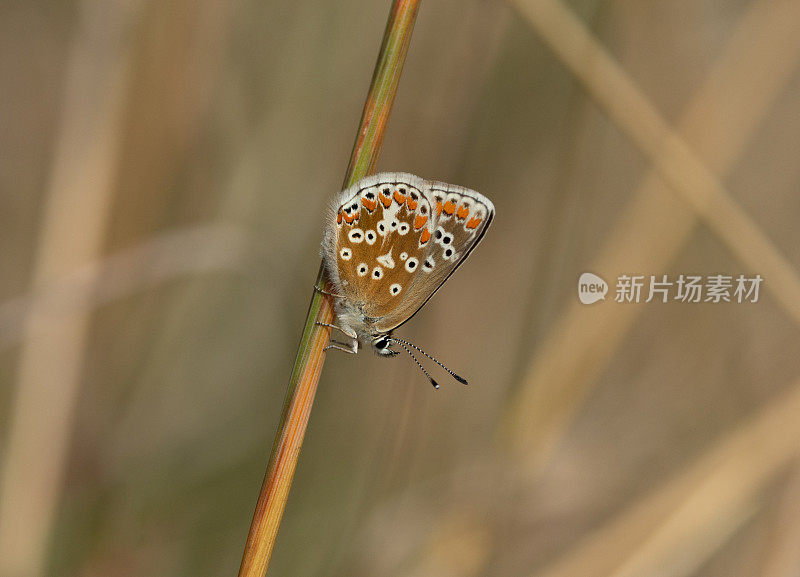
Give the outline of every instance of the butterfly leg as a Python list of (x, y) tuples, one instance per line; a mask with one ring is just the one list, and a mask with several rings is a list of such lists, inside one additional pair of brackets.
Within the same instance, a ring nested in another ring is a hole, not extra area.
[(319, 292), (325, 295), (331, 296), (335, 298), (347, 298), (342, 295), (338, 295), (334, 293), (329, 292), (315, 285), (314, 287), (315, 291)]
[(338, 330), (352, 339), (357, 340), (357, 335), (355, 331), (349, 327), (345, 328), (341, 327), (331, 324), (319, 322), (314, 323), (319, 326), (322, 326)]
[(328, 345), (323, 349), (326, 351), (329, 349), (333, 349), (340, 350), (346, 352), (350, 354), (357, 354), (358, 350), (358, 341), (354, 339), (349, 345), (345, 343), (331, 339)]

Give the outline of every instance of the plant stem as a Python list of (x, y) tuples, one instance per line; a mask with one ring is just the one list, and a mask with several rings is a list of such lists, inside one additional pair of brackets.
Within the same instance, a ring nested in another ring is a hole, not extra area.
[[(331, 324), (334, 314), (330, 298), (314, 290), (295, 363), (289, 383), (281, 418), (247, 540), (238, 577), (263, 577), (267, 570), (292, 481), (325, 357), (324, 349), (330, 336), (330, 329), (318, 326), (317, 322)], [(343, 187), (347, 188), (354, 182), (372, 172), (377, 161), (408, 48), (420, 0), (394, 0), (391, 9)], [(317, 278), (317, 286), (326, 286), (325, 270), (321, 265)]]

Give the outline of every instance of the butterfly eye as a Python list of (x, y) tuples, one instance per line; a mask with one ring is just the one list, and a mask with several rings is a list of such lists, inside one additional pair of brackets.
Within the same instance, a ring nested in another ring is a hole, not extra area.
[(452, 256), (453, 252), (454, 251), (450, 248), (449, 248), (445, 250), (444, 253), (445, 258), (449, 258)]
[(377, 279), (379, 279), (383, 277), (383, 271), (381, 267), (377, 266), (373, 269), (372, 276), (372, 278)]
[(398, 228), (398, 232), (401, 236), (406, 234), (410, 230), (410, 226), (406, 223), (401, 223)]
[(368, 230), (365, 234), (366, 242), (371, 245), (375, 243), (376, 237), (376, 233), (372, 230)]
[(396, 295), (400, 293), (402, 289), (402, 287), (399, 283), (395, 283), (390, 286), (390, 292), (392, 295)]
[(394, 220), (392, 220), (389, 226), (390, 230), (394, 231), (395, 230), (397, 229), (399, 224), (398, 221)]
[(350, 249), (345, 247), (341, 249), (340, 253), (340, 257), (345, 261), (349, 260), (352, 256), (352, 252)]
[(423, 270), (428, 271), (428, 272), (434, 269), (435, 263), (432, 258), (429, 257), (424, 261), (423, 266)]
[(446, 245), (451, 243), (453, 239), (453, 238), (452, 234), (447, 233), (442, 239), (442, 243)]
[(357, 272), (359, 276), (365, 276), (368, 272), (368, 266), (364, 263), (360, 263), (357, 269)]
[(416, 268), (419, 262), (417, 258), (413, 257), (411, 257), (406, 261), (405, 265), (405, 269), (409, 272), (413, 272)]
[(408, 254), (406, 252), (402, 252), (400, 255), (400, 259), (402, 260), (406, 260), (408, 258)]
[(356, 228), (351, 230), (348, 235), (349, 240), (355, 244), (361, 243), (364, 238), (364, 232), (360, 229)]
[(443, 235), (442, 230), (441, 228), (437, 228), (435, 235), (436, 240), (440, 240), (441, 239)]
[(382, 220), (380, 223), (379, 221), (377, 228), (378, 232), (381, 236), (385, 236), (387, 233), (387, 228), (384, 222)]

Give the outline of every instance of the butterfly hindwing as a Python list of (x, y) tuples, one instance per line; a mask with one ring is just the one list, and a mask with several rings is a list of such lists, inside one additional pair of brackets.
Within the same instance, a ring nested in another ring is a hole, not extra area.
[(379, 331), (389, 331), (404, 323), (422, 307), (472, 251), (484, 235), (494, 215), (494, 205), (484, 196), (472, 190), (462, 187), (439, 182), (424, 182), (424, 193), (431, 207), (433, 224), (431, 240), (423, 247), (424, 255), (420, 257), (419, 273), (414, 277), (401, 302), (387, 314), (374, 324)]
[(406, 299), (406, 295), (422, 267), (427, 246), (432, 244), (433, 228), (433, 212), (429, 197), (425, 192), (427, 183), (418, 177), (403, 173), (381, 173), (360, 181), (355, 191), (349, 188), (336, 209), (336, 233), (335, 253), (337, 278), (333, 279), (339, 291), (368, 318), (376, 319), (388, 317)]

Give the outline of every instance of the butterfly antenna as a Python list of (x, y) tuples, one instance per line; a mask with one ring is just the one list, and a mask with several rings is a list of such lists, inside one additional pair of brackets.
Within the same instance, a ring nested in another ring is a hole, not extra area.
[(393, 337), (389, 340), (395, 341), (408, 353), (418, 366), (429, 379), (431, 383), (435, 389), (439, 389), (439, 385), (431, 376), (418, 360), (408, 347), (401, 341), (397, 340)]
[[(417, 346), (407, 341), (406, 341), (393, 336), (389, 339), (396, 342), (402, 346), (408, 345), (418, 351), (441, 367), (451, 375), (455, 379), (464, 385), (468, 384), (467, 380), (457, 374), (433, 357)], [(411, 354), (410, 350), (406, 349), (410, 354)]]

